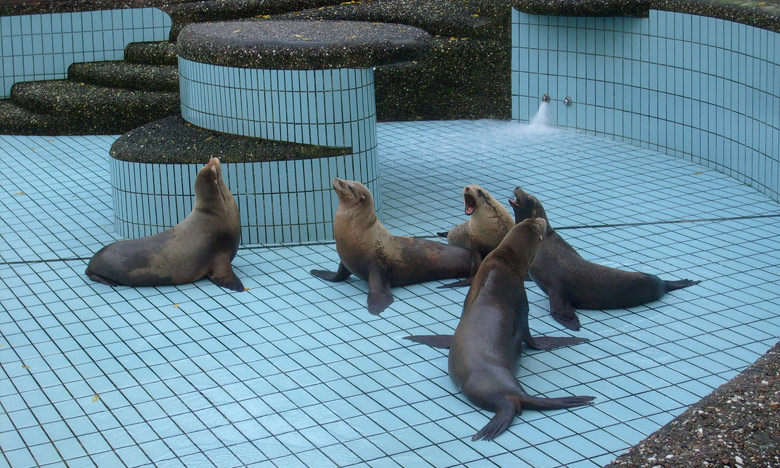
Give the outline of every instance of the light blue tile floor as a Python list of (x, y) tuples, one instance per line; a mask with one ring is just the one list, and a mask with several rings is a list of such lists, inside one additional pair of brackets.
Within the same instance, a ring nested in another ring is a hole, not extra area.
[[(585, 258), (612, 266), (655, 273), (664, 278), (701, 278), (702, 283), (631, 310), (579, 311), (587, 344), (548, 352), (529, 352), (521, 358), (517, 374), (529, 393), (547, 396), (586, 394), (598, 396), (592, 406), (548, 412), (525, 411), (497, 441), (472, 443), (469, 438), (492, 416), (468, 403), (447, 378), (447, 353), (401, 340), (410, 333), (448, 333), (456, 326), (466, 290), (438, 290), (439, 282), (394, 289), (396, 302), (378, 318), (365, 310), (367, 283), (355, 279), (334, 285), (309, 276), (312, 268), (334, 269), (339, 261), (333, 244), (280, 248), (242, 247), (233, 264), (249, 291), (235, 295), (206, 281), (179, 287), (113, 288), (89, 281), (82, 273), (92, 253), (118, 237), (113, 233), (107, 151), (115, 137), (0, 137), (0, 250), (0, 372), (0, 465), (25, 466), (371, 466), (602, 466), (753, 362), (780, 338), (780, 206), (749, 187), (712, 170), (654, 152), (577, 133), (523, 134), (515, 123), (481, 122), (380, 123), (379, 136), (386, 226), (397, 235), (431, 235), (463, 221), (461, 186), (477, 182), (503, 202), (517, 184), (541, 198), (553, 223)], [(537, 287), (527, 282), (532, 327), (536, 334), (567, 335), (549, 316), (547, 299)]]

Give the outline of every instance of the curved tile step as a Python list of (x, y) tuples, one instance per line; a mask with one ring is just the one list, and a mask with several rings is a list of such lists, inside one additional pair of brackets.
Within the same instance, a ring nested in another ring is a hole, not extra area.
[(156, 65), (177, 65), (178, 60), (176, 43), (165, 41), (161, 42), (136, 42), (128, 44), (125, 48), (124, 55), (124, 61), (132, 63), (140, 63)]
[(62, 116), (62, 121), (72, 129), (76, 128), (80, 132), (90, 134), (101, 134), (122, 133), (150, 121), (180, 112), (179, 92), (145, 91), (106, 87), (63, 80), (53, 81), (27, 82), (18, 83), (13, 86), (11, 93), (12, 100), (18, 105), (37, 113)]
[(102, 86), (138, 90), (179, 92), (177, 67), (173, 65), (157, 65), (133, 63), (129, 63), (122, 61), (107, 61), (105, 62), (73, 63), (69, 68), (68, 75), (70, 80)]

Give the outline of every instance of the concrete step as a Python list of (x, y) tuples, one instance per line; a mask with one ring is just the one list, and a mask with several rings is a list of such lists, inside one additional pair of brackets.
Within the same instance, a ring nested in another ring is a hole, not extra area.
[(142, 63), (156, 65), (178, 65), (177, 54), (177, 47), (175, 43), (164, 41), (162, 42), (135, 42), (127, 45), (124, 52), (124, 61), (134, 63)]
[(62, 135), (64, 126), (60, 119), (54, 116), (36, 113), (30, 111), (18, 105), (10, 99), (0, 100), (0, 134), (25, 135)]
[(342, 3), (345, 0), (201, 0), (167, 6), (162, 9), (168, 13), (172, 20), (172, 26), (170, 34), (170, 42), (176, 42), (179, 33), (187, 24), (202, 22), (230, 20), (260, 16), (278, 14), (297, 11)]
[(162, 91), (178, 92), (178, 71), (176, 65), (156, 65), (137, 63), (130, 63), (122, 61), (108, 61), (104, 62), (75, 63), (70, 66), (68, 72), (69, 80), (109, 87), (123, 88), (135, 90)]
[(11, 98), (17, 105), (25, 108), (34, 113), (58, 116), (61, 122), (66, 125), (68, 133), (101, 134), (123, 133), (147, 122), (180, 112), (179, 92), (146, 91), (107, 87), (64, 80), (52, 81), (24, 82), (15, 84), (11, 91)]

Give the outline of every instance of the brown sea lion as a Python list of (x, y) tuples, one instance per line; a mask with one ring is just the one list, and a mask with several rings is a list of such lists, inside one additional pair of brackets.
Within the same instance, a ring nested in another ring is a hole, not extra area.
[(555, 230), (549, 223), (544, 208), (537, 198), (517, 187), (514, 192), (516, 199), (509, 200), (515, 214), (516, 223), (526, 219), (540, 217), (548, 221), (543, 240), (535, 259), (530, 269), (530, 277), (549, 297), (551, 313), (554, 319), (571, 330), (580, 330), (580, 324), (575, 308), (601, 310), (633, 307), (658, 299), (667, 292), (697, 284), (699, 281), (687, 280), (665, 281), (652, 274), (624, 271), (590, 262), (582, 258)]
[(588, 341), (587, 339), (567, 337), (532, 337), (528, 325), (529, 307), (524, 286), (524, 279), (542, 238), (546, 223), (541, 218), (527, 220), (512, 228), (498, 247), (485, 258), (473, 281), (465, 301), (461, 318), (454, 335), (410, 336), (410, 340), (442, 348), (449, 348), (448, 367), (451, 380), (475, 405), (497, 413), (487, 425), (474, 435), (472, 440), (492, 440), (506, 430), (516, 414), (520, 413), (524, 407), (541, 410), (574, 407), (588, 404), (594, 396), (573, 396), (557, 398), (541, 398), (532, 396), (525, 392), (515, 377), (515, 367), (523, 342), (535, 349), (550, 349)]
[(379, 314), (393, 302), (391, 287), (420, 283), (435, 280), (468, 276), (471, 269), (471, 257), (468, 250), (424, 239), (394, 236), (389, 233), (376, 216), (372, 194), (365, 186), (358, 182), (334, 178), (332, 184), (338, 196), (339, 203), (334, 222), (334, 235), (340, 263), (337, 271), (311, 270), (313, 275), (329, 281), (345, 281), (352, 273), (369, 283), (368, 310), (373, 314)]
[(244, 285), (234, 274), (231, 263), (237, 252), (240, 240), (240, 216), (235, 200), (222, 178), (221, 166), (218, 158), (212, 158), (199, 172), (195, 181), (195, 205), (190, 214), (176, 226), (155, 235), (139, 239), (119, 241), (102, 248), (91, 259), (85, 272), (90, 279), (109, 285), (144, 286), (174, 285), (194, 282), (206, 277), (219, 286), (238, 291), (245, 291)]
[[(470, 217), (468, 221), (457, 226), (446, 234), (449, 243), (456, 246), (469, 249), (472, 255), (473, 267), (472, 276), (478, 270), (483, 258), (500, 244), (506, 234), (516, 224), (507, 209), (492, 197), (488, 191), (476, 184), (464, 187), (463, 198), (465, 206), (465, 214)], [(442, 286), (449, 287), (466, 286), (471, 283), (471, 278)], [(440, 237), (446, 233), (439, 233)]]

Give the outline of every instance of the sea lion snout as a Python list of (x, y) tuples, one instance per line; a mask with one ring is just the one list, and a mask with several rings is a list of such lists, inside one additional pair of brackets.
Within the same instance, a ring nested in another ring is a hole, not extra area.
[(484, 203), (487, 199), (489, 195), (479, 185), (472, 184), (463, 188), (463, 196), (465, 207), (465, 214), (469, 216), (475, 212), (478, 204), (478, 200), (480, 200)]

